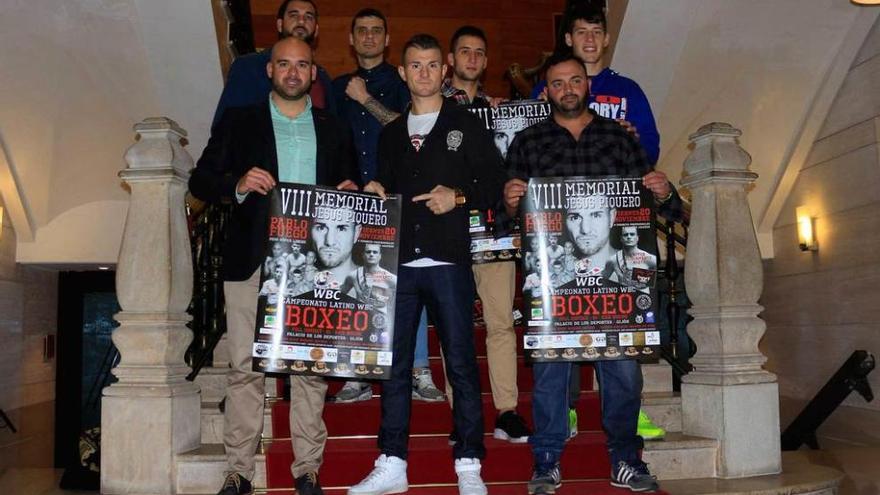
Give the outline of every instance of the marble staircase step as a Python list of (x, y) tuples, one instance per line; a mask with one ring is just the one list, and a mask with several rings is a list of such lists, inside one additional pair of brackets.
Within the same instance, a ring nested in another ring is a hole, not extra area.
[[(717, 444), (714, 440), (683, 435), (679, 433), (669, 433), (664, 441), (647, 442), (643, 454), (644, 461), (649, 463), (652, 471), (661, 480), (697, 478), (707, 478), (715, 475), (715, 463)], [(222, 444), (204, 444), (199, 449), (176, 456), (176, 492), (181, 495), (215, 493), (223, 479), (226, 462)], [(255, 488), (266, 488), (266, 477), (265, 456), (261, 451), (257, 456)], [(327, 451), (334, 449), (334, 442), (346, 442), (350, 440), (331, 438), (328, 442)], [(522, 482), (526, 481), (530, 473), (524, 472)], [(529, 449), (524, 444), (521, 449)]]
[[(218, 402), (203, 402), (201, 409), (201, 444), (223, 444), (224, 420), (224, 414), (218, 409)], [(263, 438), (271, 438), (273, 434), (271, 416), (271, 402), (275, 399), (267, 401), (264, 412), (264, 417)]]
[[(226, 460), (223, 444), (203, 444), (198, 449), (177, 455), (175, 461), (176, 476), (175, 480), (175, 492), (180, 495), (189, 494), (201, 494), (205, 493), (216, 494), (225, 478)], [(256, 457), (254, 488), (266, 488), (266, 478), (265, 455), (260, 451)]]

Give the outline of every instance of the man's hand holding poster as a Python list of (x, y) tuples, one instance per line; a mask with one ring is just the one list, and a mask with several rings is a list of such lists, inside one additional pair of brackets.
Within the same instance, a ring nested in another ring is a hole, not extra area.
[(657, 266), (656, 236), (651, 221), (653, 217), (653, 196), (642, 184), (639, 178), (531, 178), (524, 201), (522, 222), (524, 283), (522, 288), (527, 326), (524, 343), (526, 357), (539, 361), (585, 361), (645, 357), (657, 354), (661, 345), (659, 332), (655, 324), (657, 301), (655, 285)]
[(262, 267), (253, 353), (253, 370), (265, 372), (387, 379), (390, 372), (399, 236), (400, 198), (394, 195), (383, 201), (377, 196), (309, 185), (281, 183), (272, 192), (267, 253)]

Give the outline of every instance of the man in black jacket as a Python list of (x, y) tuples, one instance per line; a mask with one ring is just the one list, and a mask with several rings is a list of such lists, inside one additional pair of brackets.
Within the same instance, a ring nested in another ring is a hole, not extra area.
[(480, 459), (484, 457), (482, 405), (473, 337), (473, 318), (474, 284), (470, 266), (468, 212), (472, 208), (487, 208), (499, 199), (504, 178), (501, 159), (488, 132), (479, 120), (465, 109), (443, 99), (440, 89), (445, 68), (442, 51), (436, 39), (428, 35), (416, 35), (405, 44), (399, 73), (406, 81), (412, 97), (412, 109), (386, 126), (379, 137), (379, 180), (368, 183), (364, 190), (384, 195), (386, 191), (402, 195), (401, 239), (393, 345), (394, 358), (390, 380), (383, 385), (381, 427), (379, 433), (380, 456), (372, 473), (348, 491), (350, 495), (399, 493), (407, 489), (406, 463), (411, 403), (410, 379), (419, 314), (425, 305), (434, 318), (446, 360), (446, 371), (454, 389), (453, 414), (458, 441), (453, 448), (460, 495), (485, 495), (486, 488), (480, 477)]
[[(265, 101), (253, 106), (228, 109), (223, 115), (189, 180), (190, 191), (198, 198), (212, 202), (228, 202), (234, 205), (224, 249), (224, 287), (231, 369), (227, 376), (224, 439), (228, 465), (227, 476), (219, 495), (245, 495), (253, 493), (254, 457), (263, 427), (264, 374), (252, 371), (251, 356), (260, 270), (268, 246), (269, 194), (278, 181), (336, 186), (341, 189), (358, 189), (351, 179), (357, 177), (349, 131), (328, 114), (312, 105), (308, 92), (316, 73), (311, 47), (299, 38), (290, 37), (277, 42), (266, 70), (273, 88)], [(291, 467), (298, 493), (307, 495), (322, 494), (317, 476), (327, 435), (322, 414), (327, 385), (323, 378), (293, 375), (291, 379), (290, 425), (295, 461)]]

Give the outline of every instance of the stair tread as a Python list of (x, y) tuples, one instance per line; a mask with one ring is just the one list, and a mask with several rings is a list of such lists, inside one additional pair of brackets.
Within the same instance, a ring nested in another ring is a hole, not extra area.
[[(568, 480), (563, 478), (563, 489), (567, 493), (577, 493), (583, 495), (593, 495), (619, 494), (633, 493), (628, 490), (611, 487), (608, 479), (596, 479)], [(457, 485), (453, 483), (447, 483), (438, 485), (424, 485), (410, 484), (407, 493), (414, 495), (418, 494), (425, 495), (458, 495)], [(486, 482), (492, 495), (522, 495), (526, 490), (527, 482), (520, 481), (516, 482)], [(341, 495), (347, 493), (348, 487), (323, 487), (326, 495)], [(274, 495), (296, 495), (295, 490), (277, 490), (273, 489), (270, 493)], [(661, 495), (667, 493), (662, 491), (654, 493)]]

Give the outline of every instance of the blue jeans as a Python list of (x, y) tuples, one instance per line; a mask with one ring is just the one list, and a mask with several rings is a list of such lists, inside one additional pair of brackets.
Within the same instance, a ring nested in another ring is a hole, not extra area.
[(420, 317), (419, 326), (417, 331), (413, 367), (416, 368), (426, 368), (429, 366), (428, 353), (428, 340), (427, 333), (428, 329), (427, 318), (427, 310), (423, 310)]
[[(639, 459), (638, 451), (643, 447), (643, 439), (637, 435), (637, 426), (643, 380), (639, 363), (633, 360), (617, 360), (613, 361), (598, 361), (594, 363), (599, 385), (602, 411), (602, 424), (607, 437), (607, 446), (613, 467), (620, 461), (633, 462)], [(534, 363), (533, 368), (534, 383), (533, 404), (534, 434), (529, 438), (536, 466), (551, 464), (559, 461), (568, 435), (569, 382), (573, 367), (571, 363)]]
[(454, 427), (460, 439), (453, 448), (454, 458), (484, 458), (482, 406), (473, 334), (473, 303), (475, 291), (472, 272), (469, 266), (445, 265), (422, 268), (399, 267), (393, 341), (393, 360), (390, 379), (383, 383), (381, 402), (381, 423), (378, 440), (381, 453), (407, 459), (411, 405), (413, 356), (419, 318), (426, 306), (436, 324), (436, 328), (446, 360), (446, 374), (453, 387), (453, 417)]

